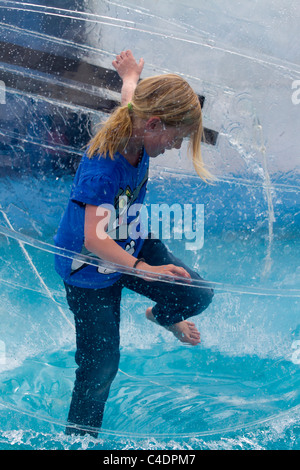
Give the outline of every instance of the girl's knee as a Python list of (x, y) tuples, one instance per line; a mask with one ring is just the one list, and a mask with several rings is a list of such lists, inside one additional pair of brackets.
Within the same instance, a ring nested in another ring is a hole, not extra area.
[(120, 354), (115, 354), (115, 355), (108, 359), (105, 364), (98, 371), (98, 380), (103, 383), (110, 385), (114, 379), (118, 371), (120, 356)]
[(76, 378), (78, 383), (83, 383), (88, 384), (88, 388), (92, 391), (101, 389), (103, 390), (111, 384), (115, 377), (118, 371), (120, 356), (119, 351), (109, 356), (101, 357), (86, 358), (80, 365), (76, 371)]
[[(110, 346), (105, 348), (101, 345), (101, 347), (95, 345), (91, 345), (90, 349), (85, 348), (84, 350), (78, 348), (75, 354), (75, 359), (79, 370), (83, 372), (90, 373), (101, 374), (101, 372), (106, 373), (106, 375), (111, 375), (116, 374), (119, 365), (120, 355), (119, 346), (110, 344)], [(111, 339), (107, 338), (108, 345)]]

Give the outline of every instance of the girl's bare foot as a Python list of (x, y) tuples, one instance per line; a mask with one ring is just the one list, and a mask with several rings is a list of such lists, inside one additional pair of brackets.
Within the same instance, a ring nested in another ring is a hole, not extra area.
[[(196, 327), (194, 323), (189, 321), (185, 320), (174, 324), (165, 328), (172, 332), (181, 342), (190, 344), (194, 346), (200, 343), (200, 334)], [(152, 309), (150, 306), (146, 311), (146, 317), (151, 321), (157, 324), (158, 323), (152, 313)]]

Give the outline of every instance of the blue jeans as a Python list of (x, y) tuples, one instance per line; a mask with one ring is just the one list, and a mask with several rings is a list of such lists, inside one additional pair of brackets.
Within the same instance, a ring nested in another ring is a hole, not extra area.
[[(104, 409), (111, 384), (118, 370), (120, 354), (119, 349), (119, 342), (120, 306), (122, 289), (125, 287), (145, 296), (155, 302), (152, 312), (157, 322), (163, 326), (168, 326), (200, 313), (206, 309), (212, 300), (213, 296), (213, 290), (205, 281), (200, 288), (187, 285), (173, 284), (157, 281), (147, 281), (135, 276), (124, 274), (116, 283), (111, 286), (101, 289), (80, 288), (65, 284), (68, 304), (75, 317), (76, 335), (76, 344), (77, 348), (75, 358), (78, 367), (76, 371), (76, 378), (68, 418), (67, 434), (75, 433), (82, 434), (88, 433), (96, 437), (102, 422)], [(145, 240), (139, 257), (144, 258), (147, 263), (153, 266), (172, 264), (183, 267), (188, 271), (192, 279), (203, 281), (199, 275), (186, 266), (168, 250), (160, 240), (150, 238)]]

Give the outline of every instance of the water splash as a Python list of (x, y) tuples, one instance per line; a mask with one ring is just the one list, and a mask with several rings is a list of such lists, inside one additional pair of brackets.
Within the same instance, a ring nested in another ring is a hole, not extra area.
[[(249, 93), (242, 93), (232, 97), (232, 104), (228, 104), (229, 108), (228, 113), (228, 124), (224, 124), (224, 131), (220, 134), (228, 141), (230, 148), (236, 150), (238, 155), (240, 156), (251, 176), (260, 178), (247, 183), (252, 187), (260, 186), (265, 196), (267, 204), (267, 218), (268, 230), (266, 255), (264, 259), (264, 267), (262, 270), (262, 276), (267, 277), (271, 270), (272, 264), (272, 246), (274, 239), (274, 233), (273, 226), (275, 219), (273, 200), (274, 186), (272, 185), (267, 161), (267, 152), (263, 128), (254, 105), (253, 100)], [(231, 115), (239, 114), (240, 122), (231, 122)], [(243, 184), (242, 177), (239, 183)]]
[(263, 168), (263, 176), (264, 180), (263, 185), (263, 189), (266, 197), (268, 209), (268, 240), (267, 251), (265, 259), (265, 264), (263, 272), (263, 276), (266, 276), (270, 273), (273, 262), (272, 261), (272, 245), (274, 237), (273, 225), (275, 221), (274, 209), (272, 196), (273, 190), (271, 182), (270, 175), (268, 170), (266, 150), (263, 133), (263, 128), (257, 116), (256, 116), (254, 124), (254, 129), (257, 133), (257, 147), (262, 156)]

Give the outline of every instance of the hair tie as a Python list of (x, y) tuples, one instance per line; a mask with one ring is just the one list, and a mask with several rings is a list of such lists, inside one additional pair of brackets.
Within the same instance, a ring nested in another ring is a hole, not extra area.
[(132, 111), (133, 107), (132, 103), (130, 101), (127, 106), (128, 106), (128, 110), (131, 111)]

